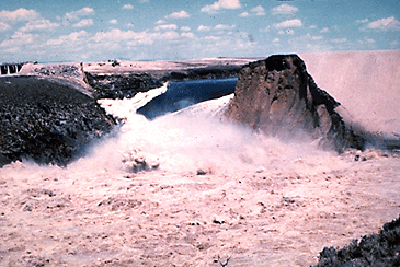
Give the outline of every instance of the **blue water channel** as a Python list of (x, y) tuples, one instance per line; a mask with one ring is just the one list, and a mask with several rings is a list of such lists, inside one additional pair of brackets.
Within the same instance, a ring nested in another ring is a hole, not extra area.
[(238, 80), (237, 78), (231, 78), (229, 79), (199, 80), (183, 81), (173, 81), (168, 84), (168, 90), (164, 93), (154, 98), (146, 105), (138, 109), (137, 113), (145, 116), (146, 118), (151, 119), (161, 116), (167, 113), (175, 112), (181, 109), (195, 104), (224, 96), (233, 93)]

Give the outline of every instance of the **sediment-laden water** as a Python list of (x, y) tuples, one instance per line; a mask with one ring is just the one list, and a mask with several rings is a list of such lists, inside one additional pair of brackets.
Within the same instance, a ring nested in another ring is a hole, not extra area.
[[(398, 153), (372, 149), (364, 152), (348, 151), (341, 155), (333, 152), (318, 150), (317, 144), (296, 141), (284, 142), (275, 138), (268, 138), (241, 127), (226, 124), (218, 119), (230, 95), (181, 110), (178, 114), (167, 114), (150, 120), (136, 113), (136, 109), (168, 90), (168, 84), (162, 88), (139, 94), (132, 99), (100, 101), (107, 111), (124, 120), (124, 125), (117, 136), (93, 147), (91, 153), (65, 167), (36, 165), (30, 162), (18, 162), (6, 165), (0, 170), (0, 265), (15, 266), (43, 265), (48, 266), (173, 266), (219, 266), (218, 255), (223, 262), (230, 255), (229, 266), (315, 266), (319, 254), (324, 246), (343, 246), (364, 235), (378, 232), (383, 224), (398, 217), (400, 210), (400, 159)], [(157, 170), (134, 173), (129, 162), (141, 159), (158, 165)]]

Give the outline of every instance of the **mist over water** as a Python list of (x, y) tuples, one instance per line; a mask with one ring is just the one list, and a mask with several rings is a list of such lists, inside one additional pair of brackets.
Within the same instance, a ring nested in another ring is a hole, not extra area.
[[(223, 121), (220, 116), (232, 95), (202, 103), (185, 109), (180, 112), (166, 115), (150, 120), (141, 115), (136, 113), (136, 109), (150, 98), (149, 93), (141, 93), (132, 99), (118, 100), (106, 100), (100, 101), (106, 110), (114, 115), (124, 119), (124, 124), (121, 129), (118, 139), (107, 142), (95, 152), (104, 155), (109, 151), (113, 151), (116, 166), (123, 156), (131, 153), (153, 161), (159, 162), (161, 171), (176, 173), (195, 173), (199, 170), (214, 174), (231, 174), (241, 172), (271, 172), (288, 171), (308, 173), (310, 172), (329, 171), (331, 162), (336, 160), (335, 166), (340, 169), (339, 158), (335, 152), (322, 151), (317, 148), (318, 141), (292, 140), (283, 141), (272, 137), (266, 137), (248, 128), (238, 126)], [(160, 95), (164, 92), (166, 84), (159, 91)]]

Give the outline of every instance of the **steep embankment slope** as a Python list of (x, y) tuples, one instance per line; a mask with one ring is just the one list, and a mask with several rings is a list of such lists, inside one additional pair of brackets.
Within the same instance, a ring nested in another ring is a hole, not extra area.
[(351, 119), (355, 122), (362, 125), (367, 129), (371, 131), (392, 132), (400, 134), (400, 104), (400, 66), (400, 50), (395, 51), (368, 51), (324, 53), (300, 54), (300, 57), (306, 62), (309, 73), (311, 73), (316, 83), (322, 88), (331, 94), (347, 110), (342, 110), (338, 109), (338, 111), (346, 120)]

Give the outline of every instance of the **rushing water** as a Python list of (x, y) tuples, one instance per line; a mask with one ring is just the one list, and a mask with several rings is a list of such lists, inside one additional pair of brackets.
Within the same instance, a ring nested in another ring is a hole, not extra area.
[(141, 114), (150, 119), (163, 115), (167, 113), (171, 113), (194, 104), (221, 97), (233, 93), (238, 80), (236, 77), (231, 79), (209, 80), (176, 81), (170, 82), (168, 85), (168, 90), (164, 93), (156, 97), (146, 105), (138, 109), (138, 114)]

